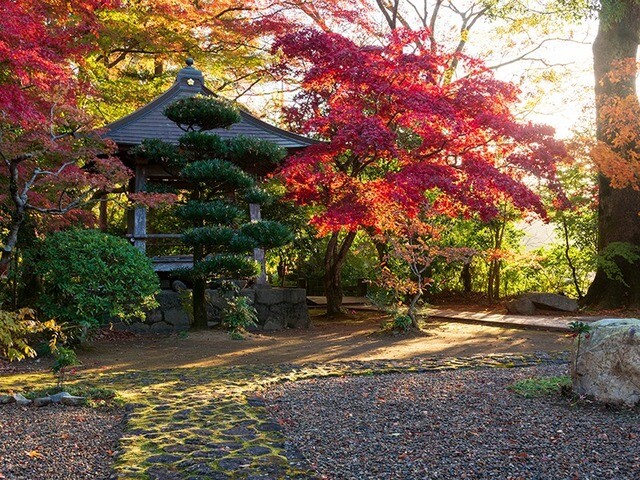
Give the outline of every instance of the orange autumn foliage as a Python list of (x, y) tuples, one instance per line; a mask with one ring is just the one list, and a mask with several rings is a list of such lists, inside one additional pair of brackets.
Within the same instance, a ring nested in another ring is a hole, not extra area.
[[(598, 141), (590, 153), (595, 164), (601, 173), (610, 180), (611, 186), (615, 188), (623, 188), (630, 187), (636, 190), (640, 190), (640, 151), (638, 147), (640, 139), (640, 103), (635, 92), (625, 96), (614, 95), (602, 96), (598, 99), (600, 103), (599, 122), (602, 134), (607, 141)], [(637, 66), (635, 59), (626, 59), (615, 63), (612, 71), (607, 75), (606, 79), (613, 87), (622, 82), (628, 82), (630, 76), (636, 76)]]

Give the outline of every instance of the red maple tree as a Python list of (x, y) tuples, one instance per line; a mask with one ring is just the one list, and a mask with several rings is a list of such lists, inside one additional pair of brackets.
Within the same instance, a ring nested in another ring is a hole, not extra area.
[(434, 50), (420, 50), (416, 45), (424, 44), (429, 35), (428, 31), (395, 30), (381, 46), (361, 46), (340, 35), (307, 29), (281, 37), (273, 47), (283, 56), (277, 73), (300, 79), (302, 89), (286, 112), (289, 122), (299, 130), (325, 141), (289, 159), (280, 173), (292, 199), (302, 205), (314, 205), (316, 213), (311, 220), (320, 234), (330, 236), (325, 257), (325, 286), (329, 314), (338, 313), (341, 303), (340, 273), (348, 251), (359, 228), (377, 232), (390, 228), (397, 216), (415, 217), (423, 206), (426, 192), (438, 193), (430, 208), (435, 212), (458, 216), (475, 213), (488, 220), (498, 213), (497, 200), (508, 199), (516, 208), (545, 216), (544, 206), (527, 179), (541, 179), (559, 191), (555, 176), (555, 164), (567, 155), (563, 144), (553, 138), (552, 127), (518, 122), (511, 110), (519, 98), (517, 86), (497, 80), (480, 61), (461, 55), (455, 57), (464, 67), (464, 76), (450, 80), (447, 73), (452, 60), (451, 55)]
[(91, 122), (76, 105), (77, 92), (90, 87), (78, 83), (74, 68), (80, 64), (99, 34), (100, 26), (96, 10), (114, 7), (112, 0), (85, 0), (73, 2), (60, 2), (56, 0), (23, 0), (19, 2), (2, 0), (0, 4), (0, 63), (4, 66), (0, 78), (0, 192), (0, 226), (3, 232), (0, 272), (4, 271), (12, 258), (18, 239), (18, 232), (29, 215), (36, 225), (46, 223), (46, 228), (55, 228), (63, 217), (66, 223), (86, 219), (91, 215), (82, 209), (116, 184), (125, 181), (130, 173), (117, 159), (107, 156), (111, 148), (94, 135), (90, 135)]

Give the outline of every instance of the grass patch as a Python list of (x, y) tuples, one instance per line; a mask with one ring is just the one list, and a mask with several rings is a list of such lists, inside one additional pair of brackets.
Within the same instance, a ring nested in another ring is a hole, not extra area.
[(519, 381), (509, 386), (510, 390), (526, 398), (536, 398), (558, 394), (565, 394), (571, 390), (572, 383), (569, 376), (565, 375), (564, 376), (546, 377), (537, 377)]

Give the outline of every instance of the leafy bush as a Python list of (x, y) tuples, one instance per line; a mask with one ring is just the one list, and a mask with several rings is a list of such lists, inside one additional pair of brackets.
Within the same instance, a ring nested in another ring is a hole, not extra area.
[(609, 279), (619, 282), (624, 286), (629, 287), (625, 281), (619, 264), (625, 263), (632, 264), (640, 260), (640, 247), (626, 242), (612, 242), (600, 253), (597, 259), (597, 264), (604, 272)]
[(247, 328), (256, 326), (258, 320), (256, 310), (251, 304), (249, 299), (244, 296), (236, 296), (226, 301), (228, 302), (222, 313), (222, 322), (224, 327), (232, 334), (233, 338), (242, 338), (241, 335)]
[(408, 315), (398, 315), (393, 318), (392, 324), (392, 328), (403, 333), (407, 333), (412, 325), (412, 318)]
[(74, 366), (79, 364), (76, 353), (73, 349), (64, 347), (59, 347), (54, 351), (55, 361), (52, 370), (57, 377), (57, 387), (62, 388), (68, 371), (68, 367)]
[(50, 321), (41, 323), (36, 320), (34, 311), (30, 309), (25, 308), (15, 312), (9, 312), (0, 310), (0, 356), (8, 359), (11, 361), (19, 361), (29, 357), (36, 357), (36, 350), (30, 346), (30, 340), (39, 334), (47, 332), (51, 335), (49, 342), (51, 349), (54, 349), (57, 341), (61, 333), (60, 327), (54, 321)]
[(159, 281), (148, 258), (125, 240), (93, 230), (76, 229), (52, 234), (41, 243), (33, 260), (36, 272), (41, 276), (43, 289), (38, 305), (44, 315), (64, 324), (73, 338), (83, 340), (88, 331), (114, 319), (125, 321), (144, 316), (146, 310), (157, 306), (155, 296), (159, 289)]

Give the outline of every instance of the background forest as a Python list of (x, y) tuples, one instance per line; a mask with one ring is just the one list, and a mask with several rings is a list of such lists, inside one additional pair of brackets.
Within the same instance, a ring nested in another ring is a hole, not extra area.
[[(156, 230), (172, 228), (163, 213), (172, 210), (161, 191), (138, 197), (127, 196), (124, 187), (132, 176), (98, 134), (99, 128), (143, 106), (170, 86), (188, 56), (206, 76), (208, 88), (275, 124), (322, 141), (288, 160), (261, 186), (277, 200), (264, 207), (263, 216), (286, 224), (295, 235), (291, 243), (268, 252), (270, 283), (283, 286), (306, 285), (310, 294), (327, 294), (329, 314), (340, 312), (342, 295), (368, 292), (402, 304), (445, 293), (479, 294), (493, 301), (527, 291), (560, 292), (595, 306), (637, 306), (640, 300), (637, 145), (639, 109), (636, 91), (637, 49), (640, 38), (640, 5), (637, 1), (383, 0), (270, 1), (112, 0), (55, 1), (51, 0), (1, 1), (0, 6), (0, 151), (3, 173), (0, 183), (0, 224), (3, 280), (2, 309), (33, 307), (61, 320), (54, 298), (38, 305), (29, 295), (35, 282), (53, 281), (55, 268), (33, 255), (56, 232), (74, 227), (99, 227), (121, 238), (125, 232), (125, 209), (143, 205), (155, 208), (149, 219)], [(139, 285), (141, 305), (149, 303), (157, 286)], [(86, 310), (104, 315), (136, 315), (93, 305)], [(97, 219), (101, 208), (107, 221), (98, 226)]]

